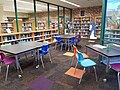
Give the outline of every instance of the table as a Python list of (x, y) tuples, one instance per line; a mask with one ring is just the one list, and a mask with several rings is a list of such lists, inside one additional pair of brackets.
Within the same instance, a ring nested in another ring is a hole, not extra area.
[(2, 47), (1, 46), (0, 51), (6, 52), (4, 53), (9, 53), (14, 55), (16, 59), (16, 63), (18, 74), (19, 72), (20, 67), (18, 66), (20, 66), (18, 58), (18, 55), (22, 54), (29, 51), (36, 50), (37, 50), (38, 54), (38, 61), (39, 59), (39, 50), (38, 49), (44, 45), (48, 43), (38, 42), (27, 42), (22, 44), (18, 44), (7, 46)]
[[(74, 35), (58, 35), (63, 39), (67, 39), (67, 42), (65, 43), (69, 42), (69, 40), (73, 37), (77, 37)], [(69, 45), (68, 47), (68, 52), (69, 50)], [(66, 45), (66, 47), (67, 47), (67, 46)]]
[(107, 52), (106, 48), (102, 48), (98, 47), (100, 48), (93, 46), (95, 45), (86, 45), (86, 52), (87, 54), (87, 49), (90, 49), (103, 56), (107, 58), (107, 61), (106, 72), (108, 72), (110, 63), (110, 60), (115, 57), (120, 57), (120, 47), (116, 47), (112, 45), (110, 45), (111, 49), (108, 51)]
[(72, 39), (70, 38), (75, 37), (75, 35), (58, 35), (63, 39)]

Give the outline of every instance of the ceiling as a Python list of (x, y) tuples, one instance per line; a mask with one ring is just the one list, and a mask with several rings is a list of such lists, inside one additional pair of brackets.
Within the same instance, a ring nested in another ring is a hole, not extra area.
[[(33, 0), (16, 0), (17, 2), (17, 8), (18, 12), (29, 13), (35, 12), (34, 11), (34, 9)], [(102, 4), (102, 0), (66, 0), (69, 1), (78, 5), (80, 5), (80, 8), (86, 7), (101, 6)], [(0, 0), (0, 4), (3, 4), (3, 10), (6, 11), (14, 12), (15, 8), (14, 10), (14, 0)], [(38, 1), (42, 1), (55, 4), (57, 5), (64, 6), (70, 8), (77, 8), (76, 6), (68, 4), (68, 3), (63, 2), (60, 0), (40, 0)], [(47, 11), (47, 4), (40, 2), (37, 1), (36, 6), (37, 6), (36, 8), (37, 12), (42, 12)], [(57, 6), (50, 5), (50, 11), (54, 11), (57, 10)]]
[[(100, 6), (102, 5), (102, 0), (66, 0), (76, 4), (80, 5), (80, 8), (87, 7)], [(62, 0), (40, 0), (38, 1), (43, 1), (51, 3), (58, 5), (64, 6), (70, 8), (77, 8), (75, 6), (62, 2), (60, 1)]]

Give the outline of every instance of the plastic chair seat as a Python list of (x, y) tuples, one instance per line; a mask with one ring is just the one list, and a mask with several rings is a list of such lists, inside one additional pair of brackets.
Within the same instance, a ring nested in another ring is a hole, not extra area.
[(8, 65), (14, 63), (15, 63), (15, 57), (8, 57), (10, 58), (6, 58), (4, 59), (4, 63)]
[(95, 62), (89, 59), (84, 59), (83, 61), (79, 62), (81, 65), (81, 66), (86, 67), (95, 66), (97, 64)]
[(114, 63), (116, 64), (111, 64), (111, 68), (119, 72), (120, 72), (120, 63)]
[(43, 55), (42, 56), (47, 54), (49, 52), (47, 51), (42, 51), (44, 50), (40, 51), (39, 55)]

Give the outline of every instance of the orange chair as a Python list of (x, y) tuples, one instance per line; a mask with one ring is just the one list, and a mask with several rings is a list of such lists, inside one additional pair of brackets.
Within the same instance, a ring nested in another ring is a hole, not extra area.
[[(73, 50), (74, 54), (71, 64), (72, 65), (74, 59), (75, 61), (75, 57), (77, 60), (78, 56), (77, 52), (77, 48), (74, 44), (73, 46)], [(87, 55), (88, 54), (83, 53), (82, 54), (85, 59), (88, 58), (90, 57)]]

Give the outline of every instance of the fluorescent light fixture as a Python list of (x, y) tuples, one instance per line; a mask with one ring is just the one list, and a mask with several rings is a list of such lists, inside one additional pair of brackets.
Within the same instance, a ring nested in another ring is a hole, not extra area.
[(72, 5), (78, 7), (80, 7), (80, 5), (78, 5), (72, 2), (65, 0), (59, 0), (61, 1)]
[[(17, 0), (17, 2), (21, 2), (22, 3), (34, 5), (33, 2), (29, 2), (20, 0)], [(43, 7), (47, 8), (47, 3), (45, 7), (45, 5), (36, 4), (36, 6), (40, 7), (38, 6)], [(51, 7), (49, 7), (49, 8), (57, 10), (57, 8)]]

